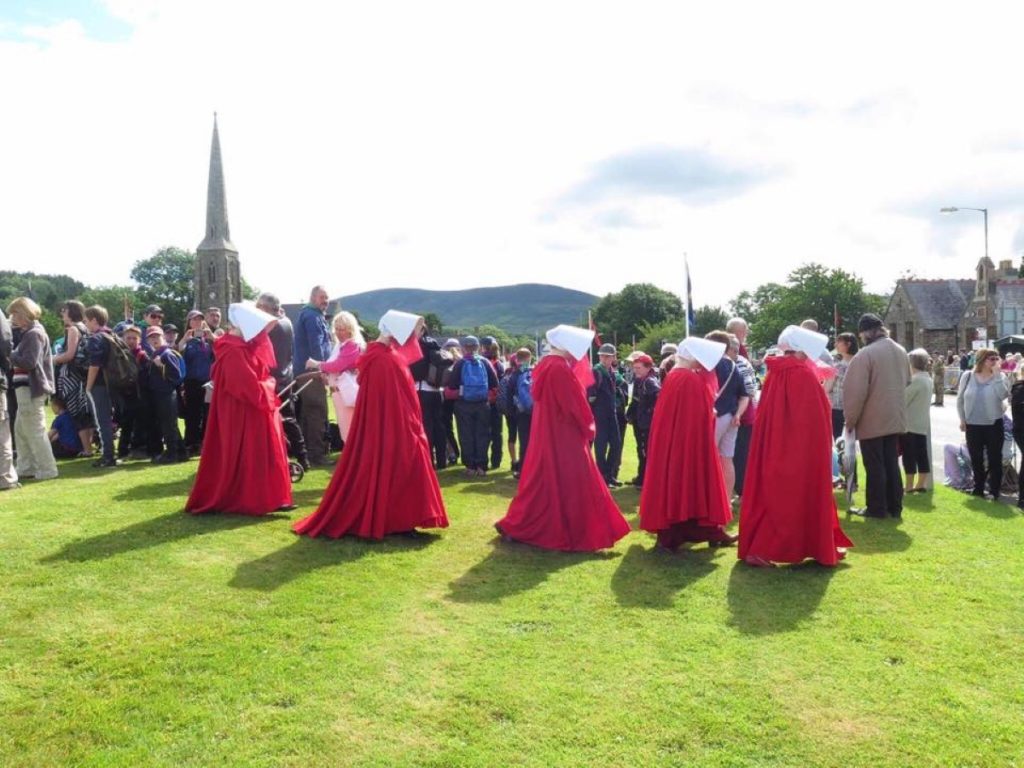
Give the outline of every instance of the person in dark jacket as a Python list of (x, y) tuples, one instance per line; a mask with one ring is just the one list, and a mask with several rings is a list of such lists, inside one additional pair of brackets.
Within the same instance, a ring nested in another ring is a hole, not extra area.
[(513, 466), (512, 474), (516, 479), (520, 476), (522, 467), (525, 460), (531, 434), (533, 405), (532, 396), (532, 353), (530, 349), (523, 347), (516, 352), (514, 369), (509, 373), (509, 397), (508, 410), (515, 424), (515, 432), (518, 438), (518, 460)]
[(191, 310), (187, 317), (187, 328), (178, 345), (185, 365), (186, 374), (183, 384), (183, 395), (185, 430), (184, 445), (190, 455), (198, 455), (202, 442), (208, 408), (206, 401), (207, 390), (205, 386), (210, 380), (213, 360), (213, 333), (206, 324), (203, 313), (198, 310)]
[(11, 434), (11, 421), (8, 415), (7, 398), (7, 375), (11, 367), (10, 362), (10, 355), (14, 347), (12, 328), (4, 312), (0, 308), (0, 491), (17, 489), (21, 487), (14, 464)]
[(450, 379), (445, 390), (445, 399), (455, 400), (455, 414), (458, 428), (462, 459), (469, 476), (486, 476), (488, 464), (488, 446), (491, 438), (490, 407), (496, 400), (498, 381), (497, 376), (489, 361), (479, 355), (479, 340), (474, 336), (467, 336), (462, 341), (463, 357), (453, 365)]
[[(329, 304), (327, 291), (321, 286), (315, 286), (311, 292), (309, 304), (301, 310), (294, 332), (293, 370), (304, 372), (310, 359), (323, 363), (330, 358), (332, 345), (331, 331), (325, 314)], [(319, 381), (315, 381), (300, 392), (298, 419), (307, 450), (309, 462), (314, 465), (329, 465), (327, 434), (328, 408), (326, 386)]]
[[(278, 318), (278, 322), (271, 328), (268, 334), (275, 356), (275, 365), (270, 372), (274, 378), (278, 393), (282, 393), (294, 380), (293, 358), (295, 341), (292, 323), (285, 315), (281, 307), (279, 298), (273, 293), (263, 293), (257, 298), (256, 307), (270, 315)], [(288, 447), (289, 453), (306, 469), (310, 468), (304, 436), (297, 419), (293, 388), (281, 396), (281, 406), (279, 410)], [(310, 387), (318, 386), (315, 381)]]
[(594, 443), (595, 459), (599, 470), (606, 483), (611, 487), (618, 487), (623, 484), (617, 479), (621, 460), (622, 440), (617, 417), (617, 401), (620, 379), (616, 366), (616, 348), (611, 344), (603, 344), (598, 351), (599, 363), (593, 370), (595, 384), (588, 388), (588, 398), (595, 421), (595, 436)]
[[(490, 469), (496, 469), (501, 465), (503, 457), (503, 412), (496, 400), (489, 403), (490, 459)], [(505, 374), (505, 365), (500, 357), (500, 347), (494, 336), (484, 336), (480, 341), (480, 353), (491, 365), (499, 382)]]
[(657, 398), (660, 391), (660, 381), (654, 373), (654, 363), (650, 356), (644, 354), (636, 357), (633, 363), (634, 377), (632, 399), (627, 412), (627, 420), (633, 425), (638, 461), (638, 474), (630, 483), (642, 488), (646, 466), (647, 452), (647, 443)]
[(177, 352), (167, 345), (162, 329), (156, 326), (150, 326), (145, 333), (152, 351), (150, 355), (150, 366), (147, 384), (164, 444), (164, 452), (152, 459), (153, 463), (164, 464), (188, 460), (188, 456), (183, 443), (178, 425), (177, 390), (185, 375), (185, 367), (181, 357)]
[[(121, 459), (127, 458), (146, 459), (152, 458), (147, 450), (149, 418), (144, 419), (140, 417), (140, 412), (145, 406), (139, 393), (143, 390), (149, 393), (147, 381), (150, 364), (148, 355), (142, 346), (142, 331), (134, 325), (123, 326), (121, 335), (136, 364), (138, 375), (136, 387), (120, 392), (120, 403), (117, 413), (117, 419), (120, 430), (116, 456)], [(148, 396), (145, 402), (150, 402)]]
[(422, 357), (410, 366), (410, 370), (419, 400), (424, 430), (430, 445), (434, 466), (438, 471), (447, 468), (447, 435), (445, 427), (443, 408), (442, 377), (446, 369), (452, 366), (453, 362), (450, 355), (442, 350), (440, 345), (432, 336), (428, 335), (426, 327), (421, 325), (418, 331), (420, 335), (419, 342)]

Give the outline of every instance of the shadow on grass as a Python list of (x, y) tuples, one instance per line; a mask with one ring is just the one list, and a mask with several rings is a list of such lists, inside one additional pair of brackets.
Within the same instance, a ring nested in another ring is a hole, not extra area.
[(303, 575), (324, 567), (355, 561), (368, 554), (386, 554), (423, 549), (439, 539), (440, 535), (418, 532), (412, 535), (391, 535), (380, 541), (344, 537), (340, 539), (316, 538), (298, 535), (293, 543), (255, 560), (240, 564), (229, 584), (232, 588), (265, 591), (272, 591)]
[[(701, 545), (693, 549), (681, 548), (675, 555), (653, 546), (647, 548), (635, 543), (627, 551), (611, 580), (611, 585), (620, 606), (660, 609), (672, 609), (677, 593), (714, 571), (716, 566), (713, 561), (718, 551)], [(728, 549), (724, 551), (734, 554), (735, 549)]]
[(1015, 507), (1015, 500), (1006, 503), (997, 501), (993, 501), (968, 495), (963, 505), (964, 508), (973, 512), (981, 512), (992, 518), (999, 519), (1013, 519), (1022, 517), (1021, 512)]
[(114, 495), (114, 499), (120, 501), (153, 500), (176, 496), (182, 497), (183, 503), (192, 487), (194, 480), (194, 474), (187, 477), (163, 483), (144, 483), (122, 491)]
[(562, 569), (588, 561), (612, 559), (619, 556), (616, 552), (564, 552), (541, 549), (525, 544), (495, 539), (494, 549), (482, 560), (449, 584), (448, 599), (462, 603), (496, 602), (511, 595), (532, 589), (547, 580), (550, 575)]
[(878, 519), (863, 519), (855, 523), (852, 518), (847, 518), (843, 524), (843, 529), (854, 545), (852, 552), (859, 554), (873, 554), (899, 552), (907, 550), (912, 542), (912, 537), (901, 528), (902, 523), (892, 518)]
[(791, 631), (814, 614), (822, 599), (830, 581), (837, 571), (847, 568), (844, 562), (833, 568), (821, 566), (812, 561), (801, 564), (768, 569), (753, 568), (737, 561), (730, 575), (727, 594), (727, 600), (730, 611), (729, 623), (744, 634), (765, 635)]
[(70, 542), (59, 551), (43, 558), (38, 562), (49, 563), (62, 561), (77, 562), (103, 559), (128, 552), (150, 548), (185, 539), (286, 518), (277, 514), (260, 516), (213, 514), (196, 516), (179, 511), (144, 521), (112, 532)]

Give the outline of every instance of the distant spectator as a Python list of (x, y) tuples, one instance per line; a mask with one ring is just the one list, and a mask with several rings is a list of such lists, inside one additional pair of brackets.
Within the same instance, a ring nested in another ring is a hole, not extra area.
[(467, 476), (486, 476), (488, 464), (487, 454), (491, 436), (490, 421), (490, 404), (496, 400), (498, 380), (495, 372), (489, 361), (479, 355), (479, 340), (474, 336), (467, 336), (462, 341), (462, 358), (454, 363), (449, 382), (446, 386), (445, 398), (455, 401), (455, 414), (463, 463), (467, 469)]
[(283, 311), (277, 295), (265, 292), (257, 298), (255, 307), (278, 319), (277, 323), (269, 330), (268, 334), (275, 357), (275, 366), (269, 371), (275, 380), (277, 392), (283, 393), (279, 410), (289, 451), (306, 470), (310, 468), (304, 438), (297, 419), (295, 404), (294, 387), (286, 392), (286, 388), (294, 381), (295, 372), (293, 366), (294, 342), (294, 331), (292, 323)]
[(866, 472), (866, 508), (850, 510), (852, 514), (880, 518), (889, 515), (899, 519), (902, 514), (903, 487), (898, 458), (899, 436), (908, 430), (904, 392), (910, 381), (909, 359), (903, 347), (890, 339), (881, 319), (871, 312), (860, 317), (858, 330), (864, 345), (849, 363), (843, 385), (844, 412), (846, 427), (856, 432)]
[[(501, 465), (503, 458), (503, 413), (495, 399), (489, 406), (489, 457), (491, 469), (496, 469)], [(489, 362), (493, 368), (498, 381), (502, 379), (505, 373), (505, 365), (500, 356), (500, 347), (494, 336), (484, 336), (480, 341), (480, 355)]]
[(215, 339), (219, 337), (226, 331), (221, 327), (222, 319), (222, 312), (219, 307), (211, 306), (205, 312), (205, 321)]
[(677, 351), (677, 345), (673, 343), (663, 343), (660, 352), (661, 359), (658, 368), (658, 375), (662, 380), (671, 371), (675, 364)]
[(419, 401), (424, 430), (431, 448), (433, 466), (438, 470), (446, 469), (448, 462), (447, 434), (445, 428), (443, 387), (445, 378), (454, 362), (450, 353), (442, 349), (440, 344), (429, 333), (425, 325), (420, 328), (419, 344), (422, 357), (409, 367), (416, 388)]
[(11, 436), (11, 426), (7, 405), (7, 377), (10, 370), (10, 355), (13, 349), (12, 336), (12, 328), (3, 310), (0, 308), (0, 491), (10, 490), (20, 488), (18, 477), (13, 461), (13, 452)]
[(164, 333), (165, 345), (177, 351), (178, 340), (180, 332), (177, 326), (173, 323), (163, 324), (162, 328)]
[(746, 346), (746, 340), (749, 333), (749, 327), (747, 321), (740, 317), (733, 317), (727, 323), (725, 329), (727, 333), (733, 334), (737, 338), (739, 345), (738, 355), (750, 361), (751, 359)]
[(653, 372), (654, 366), (653, 361), (647, 354), (641, 354), (634, 359), (633, 366), (634, 377), (632, 398), (626, 414), (628, 422), (633, 426), (638, 462), (638, 471), (631, 484), (638, 487), (642, 487), (646, 465), (647, 453), (647, 443), (657, 398), (660, 390), (660, 384), (657, 376)]
[(88, 364), (88, 331), (84, 322), (84, 306), (80, 301), (70, 300), (62, 304), (60, 312), (64, 325), (65, 337), (59, 352), (53, 357), (56, 379), (55, 384), (56, 394), (64, 404), (64, 409), (77, 428), (83, 457), (91, 457), (95, 431), (95, 419), (85, 389), (85, 380)]
[(933, 405), (940, 407), (944, 407), (945, 381), (946, 359), (940, 354), (932, 355), (932, 371), (934, 400)]
[(55, 416), (50, 426), (48, 436), (53, 454), (55, 459), (77, 458), (82, 451), (82, 445), (74, 421), (64, 406), (64, 402), (58, 397), (54, 396), (50, 401), (51, 409)]
[[(177, 347), (181, 354), (185, 365), (185, 378), (183, 384), (183, 395), (185, 430), (184, 443), (186, 451), (191, 455), (195, 456), (199, 454), (202, 444), (208, 408), (206, 400), (206, 384), (210, 381), (213, 361), (213, 335), (205, 321), (203, 313), (198, 310), (191, 310), (186, 317), (187, 328)], [(173, 346), (167, 336), (165, 331), (165, 338), (169, 346)]]
[(336, 342), (327, 360), (321, 363), (310, 357), (306, 363), (306, 370), (316, 370), (328, 375), (328, 382), (342, 443), (347, 441), (355, 407), (358, 387), (356, 373), (356, 366), (360, 356), (366, 350), (366, 344), (355, 316), (351, 313), (343, 311), (336, 314), (333, 319), (333, 326)]
[[(331, 336), (326, 316), (329, 301), (326, 289), (318, 285), (312, 289), (309, 302), (300, 312), (295, 329), (293, 364), (295, 371), (306, 371), (309, 359), (321, 364), (329, 359), (332, 347)], [(327, 434), (328, 413), (326, 388), (321, 382), (315, 381), (300, 392), (298, 418), (305, 442), (309, 461), (313, 465), (329, 465)]]
[(593, 367), (594, 383), (587, 391), (588, 398), (595, 422), (594, 448), (596, 464), (606, 484), (612, 487), (618, 487), (622, 485), (618, 478), (622, 449), (622, 437), (620, 433), (616, 409), (620, 377), (616, 365), (616, 348), (611, 344), (603, 344), (599, 349), (599, 363)]
[(929, 439), (930, 431), (930, 404), (933, 387), (931, 376), (927, 370), (931, 360), (925, 349), (915, 349), (908, 354), (911, 368), (911, 381), (905, 391), (905, 400), (907, 416), (907, 432), (901, 436), (901, 450), (905, 475), (905, 493), (924, 493), (930, 476), (931, 462)]
[(735, 492), (737, 496), (742, 496), (750, 444), (757, 411), (758, 381), (756, 372), (750, 361), (739, 352), (741, 345), (737, 335), (729, 333), (730, 343), (725, 354), (736, 363), (738, 372), (743, 378), (744, 386), (748, 399), (748, 405), (741, 415), (739, 427), (737, 431), (733, 461), (735, 472)]
[[(96, 467), (113, 467), (121, 463), (115, 458), (113, 409), (121, 404), (121, 393), (115, 389), (108, 388), (104, 372), (104, 368), (108, 361), (112, 339), (111, 329), (107, 326), (108, 316), (106, 309), (98, 305), (86, 308), (85, 321), (90, 333), (89, 344), (89, 365), (86, 382), (86, 391), (90, 398), (97, 422), (100, 436), (101, 458), (92, 464)], [(143, 418), (143, 411), (148, 401), (140, 401), (139, 419)]]
[(851, 333), (842, 333), (836, 338), (835, 347), (837, 358), (833, 365), (835, 376), (825, 382), (825, 388), (830, 400), (832, 411), (832, 430), (833, 440), (837, 439), (843, 434), (845, 422), (843, 407), (843, 385), (849, 365), (858, 350), (856, 336)]
[(513, 476), (518, 478), (525, 460), (531, 434), (533, 406), (532, 385), (532, 352), (524, 347), (516, 351), (515, 364), (509, 375), (510, 393), (511, 401), (510, 410), (515, 420), (519, 451), (518, 460), (513, 467)]
[(706, 334), (705, 339), (726, 345), (726, 354), (718, 362), (714, 370), (716, 375), (718, 392), (714, 405), (716, 422), (715, 429), (715, 439), (728, 497), (732, 499), (735, 489), (735, 471), (734, 460), (737, 436), (742, 417), (751, 400), (743, 374), (736, 362), (739, 346), (738, 339), (723, 331), (714, 331)]
[[(134, 325), (128, 325), (122, 329), (122, 338), (132, 358), (135, 362), (137, 371), (137, 381), (135, 386), (121, 391), (117, 416), (120, 433), (116, 454), (118, 458), (148, 459), (153, 457), (148, 448), (151, 414), (141, 414), (144, 404), (139, 391), (148, 389), (149, 358), (142, 346), (142, 331)], [(149, 402), (148, 396), (145, 402)]]
[[(145, 308), (143, 315), (144, 320), (143, 339), (143, 347), (148, 354), (152, 352), (152, 348), (149, 344), (149, 340), (147, 330), (151, 327), (160, 327), (162, 330), (165, 314), (160, 306), (152, 304)], [(108, 323), (110, 318), (108, 312)]]
[(20, 478), (52, 479), (57, 477), (58, 471), (47, 437), (46, 402), (55, 390), (50, 341), (39, 319), (42, 313), (41, 308), (29, 297), (17, 297), (6, 308), (13, 327), (21, 330), (21, 337), (9, 357), (12, 370), (12, 380), (18, 407), (14, 424), (17, 449), (17, 471)]
[[(442, 410), (446, 436), (447, 460), (448, 465), (456, 464), (460, 457), (460, 448), (456, 433), (455, 400), (445, 398), (443, 401)], [(442, 346), (442, 350), (451, 357), (453, 364), (462, 357), (461, 345), (458, 339), (448, 338)], [(447, 378), (450, 378), (452, 368), (450, 366), (443, 384), (447, 384)]]
[(993, 500), (998, 500), (1001, 492), (1002, 474), (1002, 447), (1004, 439), (1003, 413), (1010, 389), (1008, 380), (999, 368), (1000, 358), (996, 350), (984, 348), (976, 352), (977, 361), (973, 371), (963, 372), (958, 389), (957, 406), (960, 419), (960, 429), (965, 432), (972, 465), (974, 485), (972, 493), (976, 496), (984, 497), (987, 474), (989, 492)]
[(179, 354), (167, 344), (162, 329), (157, 326), (152, 326), (145, 331), (153, 351), (150, 355), (150, 366), (147, 383), (155, 410), (156, 419), (163, 439), (164, 451), (158, 456), (153, 457), (152, 461), (159, 464), (176, 463), (187, 459), (187, 454), (179, 431), (176, 392), (184, 377), (184, 364)]

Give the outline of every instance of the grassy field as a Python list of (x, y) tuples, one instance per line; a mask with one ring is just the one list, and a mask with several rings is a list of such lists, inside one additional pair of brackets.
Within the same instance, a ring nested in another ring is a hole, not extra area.
[[(65, 478), (0, 495), (0, 763), (4, 766), (901, 766), (1024, 766), (1024, 516), (1015, 509), (946, 491), (909, 499), (904, 522), (851, 520), (844, 525), (857, 546), (835, 571), (809, 565), (761, 572), (736, 563), (734, 550), (692, 549), (674, 557), (656, 551), (649, 536), (635, 531), (608, 554), (568, 555), (497, 542), (493, 529), (515, 488), (507, 471), (469, 483), (454, 468), (441, 475), (452, 526), (430, 537), (374, 543), (299, 539), (289, 523), (313, 509), (329, 473), (315, 470), (296, 488), (300, 511), (259, 519), (181, 514), (196, 464), (160, 468), (134, 463), (115, 471), (96, 471), (78, 462), (61, 466)], [(615, 495), (635, 527), (638, 493), (626, 488)]]

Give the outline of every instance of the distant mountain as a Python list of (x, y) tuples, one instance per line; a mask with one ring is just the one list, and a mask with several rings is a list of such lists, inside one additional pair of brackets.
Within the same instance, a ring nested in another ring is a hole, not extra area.
[(560, 323), (579, 324), (581, 318), (600, 298), (583, 292), (545, 284), (519, 284), (517, 285), (446, 291), (400, 288), (374, 290), (337, 299), (342, 307), (374, 322), (386, 311), (393, 308), (420, 313), (432, 312), (439, 316), (446, 327), (469, 329), (479, 325), (491, 324), (509, 332), (530, 334), (547, 329)]

